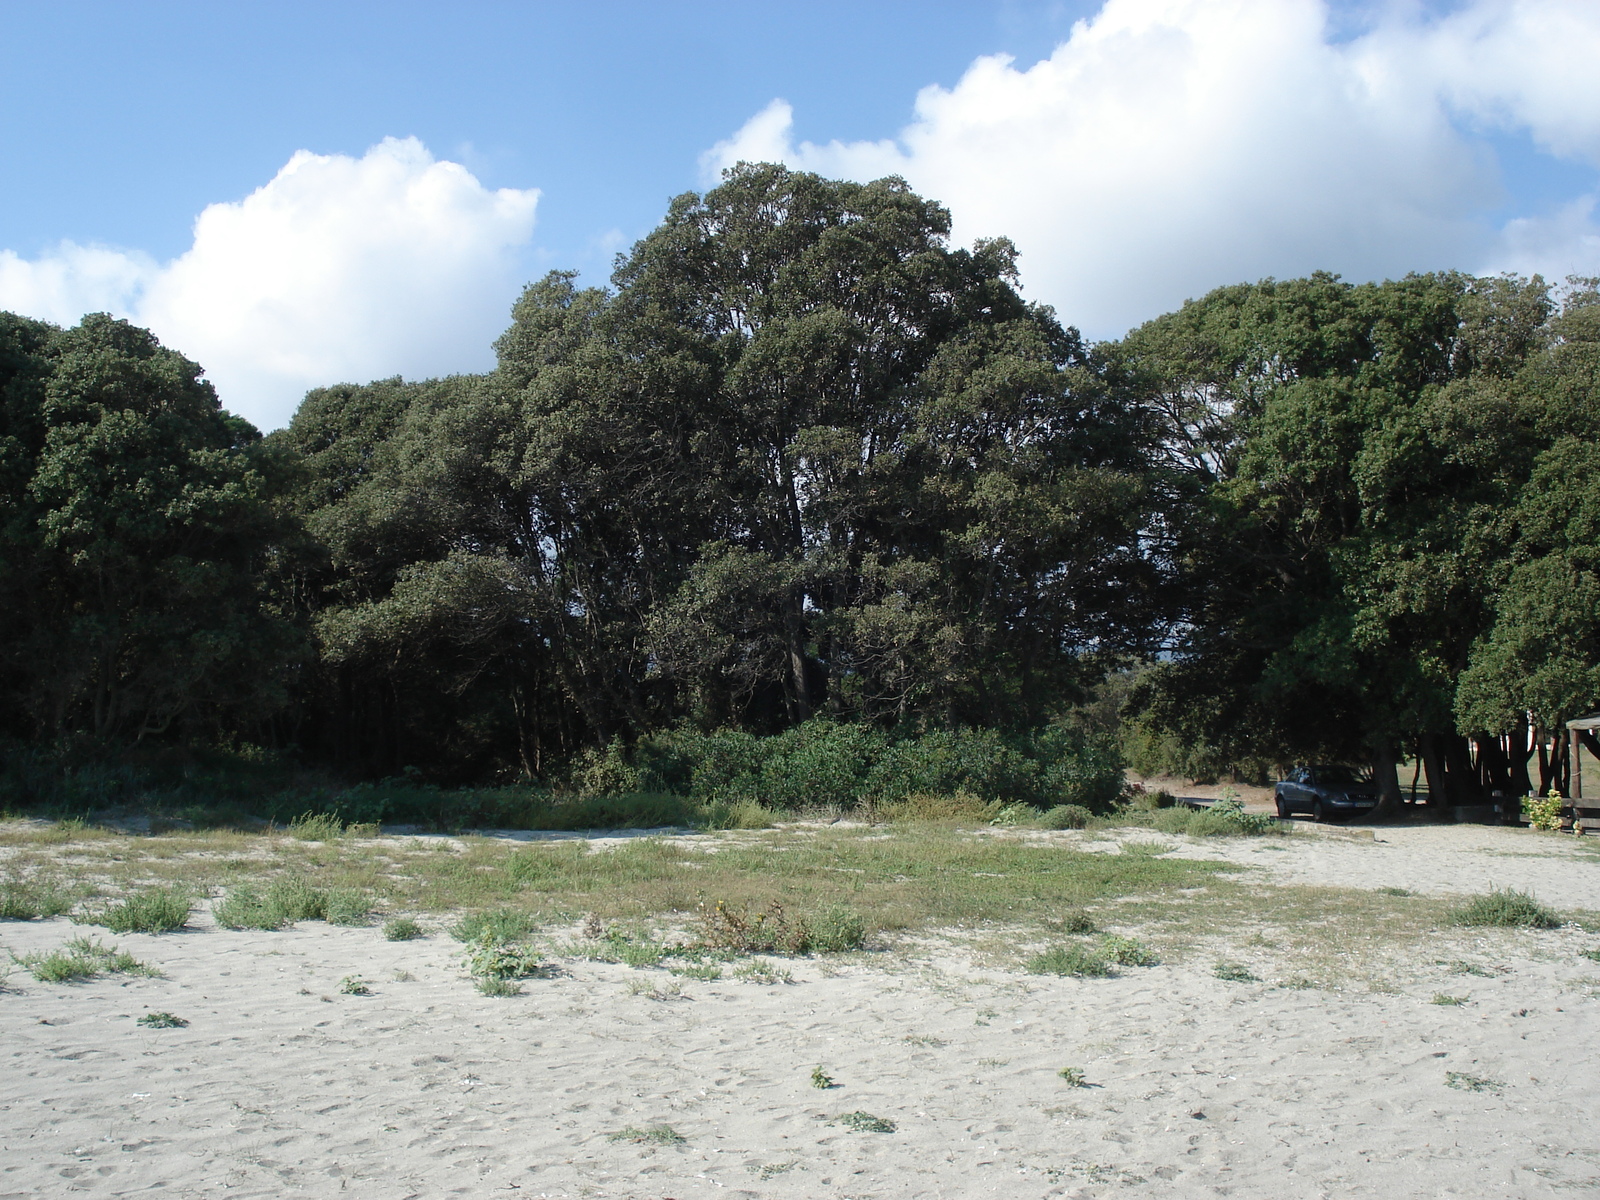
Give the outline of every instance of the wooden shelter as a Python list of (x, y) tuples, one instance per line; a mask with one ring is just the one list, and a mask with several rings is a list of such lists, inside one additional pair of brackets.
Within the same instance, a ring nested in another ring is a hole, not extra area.
[(1598, 795), (1586, 798), (1583, 779), (1580, 752), (1586, 746), (1596, 759), (1600, 761), (1600, 739), (1595, 731), (1600, 731), (1600, 712), (1569, 721), (1566, 726), (1570, 743), (1571, 781), (1569, 787), (1569, 808), (1564, 807), (1562, 813), (1562, 828), (1581, 834), (1589, 830), (1600, 830), (1600, 786), (1591, 785)]

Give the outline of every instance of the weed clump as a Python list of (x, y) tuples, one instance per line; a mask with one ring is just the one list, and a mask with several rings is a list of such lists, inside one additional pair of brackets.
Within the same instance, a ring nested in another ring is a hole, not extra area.
[(1471, 927), (1504, 927), (1550, 929), (1557, 927), (1562, 923), (1558, 915), (1535, 900), (1531, 894), (1510, 889), (1494, 889), (1489, 894), (1475, 897), (1465, 905), (1451, 913), (1450, 918), (1454, 924)]
[(700, 907), (700, 944), (709, 949), (744, 953), (776, 953), (793, 956), (814, 953), (837, 953), (861, 948), (866, 938), (866, 926), (859, 914), (846, 905), (835, 905), (809, 917), (789, 913), (780, 901), (772, 901), (764, 910), (752, 911), (748, 906), (735, 908), (719, 900), (715, 905)]
[(476, 943), (486, 942), (501, 943), (513, 943), (525, 938), (535, 929), (535, 923), (532, 917), (526, 913), (503, 909), (467, 914), (450, 931), (458, 941)]
[(1464, 996), (1454, 996), (1443, 993), (1436, 993), (1429, 1003), (1440, 1006), (1462, 1006), (1466, 1004), (1468, 998)]
[(409, 918), (398, 918), (387, 921), (383, 927), (383, 934), (388, 941), (405, 941), (417, 939), (425, 935), (422, 927), (415, 921)]
[(1035, 956), (1026, 963), (1026, 970), (1032, 974), (1083, 977), (1104, 977), (1111, 974), (1111, 964), (1103, 953), (1081, 945), (1053, 946)]
[(838, 1086), (830, 1075), (825, 1073), (819, 1065), (811, 1071), (810, 1082), (814, 1088), (825, 1090), (832, 1089)]
[(364, 980), (356, 976), (348, 976), (341, 979), (337, 989), (340, 994), (360, 996), (370, 996), (372, 992), (369, 984)]
[(894, 1133), (897, 1128), (895, 1122), (861, 1111), (843, 1114), (838, 1118), (839, 1122), (848, 1128), (857, 1132)]
[(179, 885), (154, 887), (131, 893), (119, 902), (111, 903), (100, 909), (74, 918), (74, 923), (99, 925), (115, 933), (161, 933), (175, 931), (185, 926), (193, 909), (193, 893), (187, 888)]
[(1446, 1073), (1446, 1086), (1459, 1090), (1478, 1092), (1495, 1089), (1501, 1086), (1498, 1081), (1485, 1077), (1481, 1077), (1462, 1072), (1450, 1071)]
[(1119, 965), (1145, 967), (1157, 965), (1159, 961), (1157, 956), (1136, 939), (1108, 934), (1101, 939), (1101, 950), (1110, 961)]
[(642, 1144), (663, 1145), (683, 1145), (688, 1140), (667, 1125), (663, 1124), (645, 1129), (630, 1126), (609, 1135), (608, 1140), (614, 1142), (623, 1141)]
[(105, 974), (131, 974), (154, 975), (156, 971), (127, 953), (85, 937), (78, 937), (69, 941), (60, 949), (46, 953), (37, 953), (15, 956), (14, 960), (40, 982), (61, 983), (86, 981)]
[(1055, 806), (1047, 810), (1038, 818), (1037, 823), (1041, 828), (1052, 830), (1079, 830), (1086, 829), (1094, 814), (1085, 806), (1074, 804), (1064, 804)]
[(143, 1027), (164, 1029), (185, 1027), (189, 1024), (188, 1020), (166, 1011), (145, 1013), (137, 1019), (137, 1024)]
[(0, 920), (27, 920), (59, 916), (69, 911), (82, 894), (49, 879), (26, 880), (10, 878), (0, 881)]
[(330, 924), (346, 926), (359, 926), (368, 924), (373, 902), (365, 892), (355, 888), (336, 888), (328, 890), (324, 903), (325, 920)]
[(1074, 1067), (1064, 1067), (1057, 1072), (1058, 1076), (1064, 1080), (1070, 1087), (1088, 1087), (1085, 1073), (1082, 1069)]
[(1242, 964), (1220, 961), (1214, 965), (1213, 973), (1214, 977), (1224, 981), (1244, 983), (1261, 981)]
[(330, 813), (319, 813), (305, 812), (291, 819), (287, 831), (290, 836), (299, 840), (312, 841), (335, 841), (346, 832), (345, 822), (339, 817)]

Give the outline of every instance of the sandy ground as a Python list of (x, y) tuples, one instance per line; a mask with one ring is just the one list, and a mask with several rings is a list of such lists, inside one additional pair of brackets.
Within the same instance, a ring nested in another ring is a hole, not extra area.
[[(982, 968), (939, 939), (846, 962), (794, 961), (792, 984), (677, 981), (665, 973), (578, 961), (506, 1000), (476, 995), (448, 936), (391, 944), (378, 931), (309, 924), (279, 933), (230, 933), (200, 913), (190, 933), (114, 938), (166, 976), (47, 986), (14, 969), (0, 1005), (0, 1196), (266, 1196), (791, 1197), (1532, 1197), (1600, 1194), (1600, 966), (1577, 955), (1600, 939), (1574, 926), (1547, 932), (1442, 932), (1387, 991), (1327, 982), (1311, 990), (1214, 978), (1211, 952), (1097, 981), (1035, 977)], [(1600, 859), (1569, 843), (1510, 830), (1448, 827), (1379, 831), (1377, 841), (1313, 830), (1291, 840), (1172, 843), (1176, 852), (1245, 862), (1270, 881), (1473, 893), (1493, 883), (1529, 888), (1560, 907), (1600, 909)], [(58, 921), (0, 923), (0, 950), (54, 948), (83, 929)], [(609, 1136), (666, 1124), (686, 1141), (658, 1147)], [(896, 1123), (895, 1132), (854, 1132), (835, 1119), (860, 1110)], [(186, 1029), (143, 1029), (135, 1018), (160, 1009), (188, 1018)], [(340, 994), (339, 980), (354, 973), (372, 982), (371, 996)], [(1056, 1072), (1079, 1066), (1092, 1087), (1072, 1087)], [(1451, 1073), (1488, 1082), (1478, 1091), (1450, 1087)], [(1467, 998), (1459, 1007), (1429, 1003), (1440, 990)], [(1450, 961), (1476, 963), (1484, 975), (1451, 974)], [(840, 1086), (810, 1086), (818, 1065)]]

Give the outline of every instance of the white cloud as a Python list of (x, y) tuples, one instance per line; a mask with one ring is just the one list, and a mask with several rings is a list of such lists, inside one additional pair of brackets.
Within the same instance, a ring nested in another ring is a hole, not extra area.
[(359, 158), (297, 152), (271, 181), (240, 202), (211, 205), (196, 219), (192, 249), (164, 266), (136, 253), (67, 244), (33, 262), (0, 252), (0, 307), (70, 323), (87, 310), (104, 309), (128, 316), (206, 367), (226, 406), (268, 429), (285, 423), (306, 388), (344, 380), (360, 381), (395, 374), (419, 376), (482, 368), (493, 363), (489, 344), (502, 328), (520, 282), (515, 251), (531, 237), (538, 191), (486, 188), (459, 164), (436, 161), (416, 139), (387, 139)]
[(791, 107), (777, 100), (701, 160), (708, 177), (739, 159), (781, 161), (820, 173), (862, 179), (897, 173), (951, 208), (958, 243), (1005, 233), (1019, 244), (1027, 290), (1094, 336), (1110, 336), (1222, 283), (1324, 268), (1365, 279), (1438, 268), (1488, 269), (1536, 260), (1564, 273), (1596, 262), (1590, 209), (1538, 216), (1496, 230), (1484, 215), (1504, 200), (1496, 161), (1482, 133), (1486, 127), (1526, 130), (1548, 151), (1600, 163), (1600, 5), (1590, 0), (1478, 0), (1440, 20), (1421, 20), (1398, 8), (1354, 40), (1334, 41), (1324, 0), (1110, 0), (1046, 60), (1021, 71), (1006, 56), (979, 57), (953, 88), (927, 87), (917, 97), (914, 121), (894, 141), (794, 143)]

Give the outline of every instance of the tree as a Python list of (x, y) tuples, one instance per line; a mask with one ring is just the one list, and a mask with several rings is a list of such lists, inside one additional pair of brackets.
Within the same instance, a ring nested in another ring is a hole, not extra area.
[(286, 470), (247, 423), (224, 412), (199, 366), (159, 344), (150, 333), (100, 314), (67, 331), (6, 315), (0, 318), (0, 343), (5, 349), (3, 453), (5, 566), (0, 589), (12, 632), (6, 641), (6, 667), (18, 699), (11, 718), (35, 735), (62, 737), (80, 732), (104, 740), (162, 735), (177, 721), (214, 726), (221, 713), (267, 712), (278, 700), (276, 669), (294, 650), (293, 630), (264, 604), (259, 584), (287, 524), (274, 506)]

